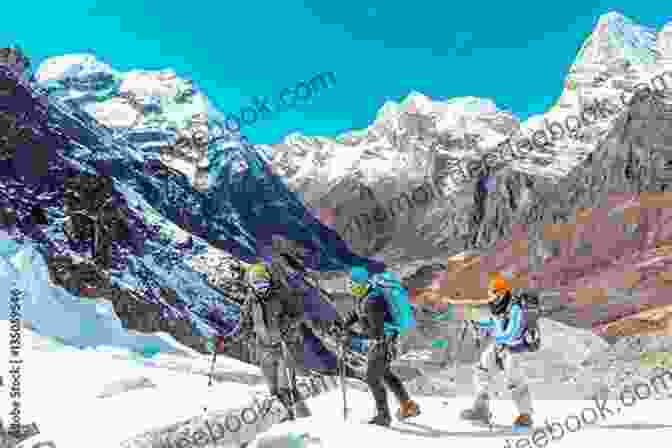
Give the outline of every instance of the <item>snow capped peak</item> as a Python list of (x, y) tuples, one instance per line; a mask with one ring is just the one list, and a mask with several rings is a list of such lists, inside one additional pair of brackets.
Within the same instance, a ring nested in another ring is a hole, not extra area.
[(632, 20), (617, 12), (610, 12), (600, 17), (596, 26), (591, 35), (587, 38), (577, 56), (575, 65), (592, 64), (606, 64), (621, 59), (633, 64), (655, 64), (656, 56), (655, 50), (656, 44), (656, 30), (651, 28), (636, 24)]
[(432, 105), (432, 100), (428, 97), (417, 91), (412, 91), (401, 103), (405, 110), (404, 111), (409, 113), (416, 114), (426, 114), (431, 113)]
[(598, 29), (602, 25), (606, 24), (607, 25), (623, 26), (625, 24), (633, 24), (632, 20), (627, 17), (623, 14), (619, 12), (615, 11), (611, 11), (604, 14), (599, 17), (598, 22)]

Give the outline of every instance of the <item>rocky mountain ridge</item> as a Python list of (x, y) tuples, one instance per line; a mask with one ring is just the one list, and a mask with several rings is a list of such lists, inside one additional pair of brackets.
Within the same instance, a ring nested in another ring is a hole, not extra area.
[[(433, 288), (431, 275), (414, 285), (436, 290), (433, 294), (454, 300), (455, 289), (466, 288), (472, 296), (482, 294), (488, 269), (501, 269), (514, 276), (527, 276), (526, 287), (544, 288), (559, 321), (586, 328), (637, 311), (640, 304), (669, 304), (666, 289), (658, 288), (655, 277), (666, 270), (666, 259), (655, 258), (656, 245), (669, 238), (667, 195), (654, 196), (669, 189), (672, 149), (672, 22), (659, 32), (639, 25), (620, 14), (610, 13), (600, 17), (596, 27), (579, 52), (556, 103), (548, 112), (521, 122), (510, 112), (499, 110), (491, 100), (470, 97), (437, 102), (414, 92), (400, 104), (386, 103), (371, 126), (363, 130), (344, 134), (335, 139), (292, 135), (274, 147), (273, 170), (288, 177), (288, 185), (303, 196), (308, 204), (332, 216), (329, 223), (360, 253), (380, 259), (415, 276), (406, 266), (414, 259), (419, 269), (434, 260), (445, 265), (447, 256), (473, 250), (484, 257), (483, 267), (472, 267), (470, 281), (458, 282), (448, 275)], [(577, 289), (589, 289), (591, 280), (601, 285), (615, 274), (616, 267), (649, 284), (633, 289), (613, 288), (582, 294), (601, 302), (601, 312), (593, 311), (592, 299), (577, 299)], [(425, 181), (435, 187), (434, 200), (400, 204), (405, 192), (408, 196)], [(602, 210), (582, 223), (581, 239), (572, 228), (585, 210)], [(596, 244), (602, 252), (592, 254), (588, 242), (600, 234), (613, 242)], [(647, 273), (641, 272), (647, 261), (658, 267)], [(609, 250), (621, 257), (610, 266)], [(571, 278), (562, 273), (577, 266)], [(560, 138), (556, 122), (565, 130)], [(597, 280), (600, 270), (606, 271), (602, 280)]]

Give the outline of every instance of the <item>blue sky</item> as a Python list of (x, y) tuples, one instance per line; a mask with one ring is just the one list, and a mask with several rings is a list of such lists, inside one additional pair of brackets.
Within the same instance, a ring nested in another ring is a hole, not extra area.
[(275, 143), (294, 130), (310, 135), (335, 135), (346, 130), (366, 127), (386, 100), (398, 101), (415, 89), (437, 100), (465, 95), (493, 98), (500, 108), (510, 110), (522, 118), (544, 111), (555, 101), (568, 70), (583, 41), (593, 29), (600, 15), (615, 10), (642, 24), (658, 28), (672, 19), (665, 11), (664, 2), (578, 0), (558, 2), (445, 2), (418, 0), (411, 2), (367, 1), (322, 1), (234, 2), (192, 0), (185, 3), (151, 0), (79, 1), (60, 2), (5, 2), (0, 37), (0, 47), (19, 43), (37, 64), (49, 56), (90, 51), (118, 70), (173, 68), (180, 75), (194, 79), (223, 112), (237, 112), (257, 95), (273, 96), (319, 73), (333, 70), (337, 81), (334, 87), (322, 92), (297, 110), (278, 113), (243, 130), (254, 143)]

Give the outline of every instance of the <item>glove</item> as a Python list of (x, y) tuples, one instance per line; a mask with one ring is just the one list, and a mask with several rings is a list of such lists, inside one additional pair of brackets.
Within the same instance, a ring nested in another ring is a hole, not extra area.
[(225, 350), (226, 345), (225, 342), (225, 338), (220, 336), (220, 337), (217, 338), (216, 347), (217, 352), (219, 353), (223, 353)]
[(345, 322), (340, 319), (335, 320), (330, 322), (331, 326), (331, 328), (336, 330), (336, 332), (340, 333), (344, 333), (346, 329), (345, 324)]
[(206, 348), (211, 352), (215, 352), (220, 353), (224, 352), (225, 346), (225, 338), (221, 336), (216, 336), (218, 337), (210, 338), (206, 343)]
[(343, 323), (344, 327), (344, 329), (346, 329), (350, 327), (356, 323), (359, 319), (359, 317), (356, 312), (352, 311), (352, 312), (348, 313)]

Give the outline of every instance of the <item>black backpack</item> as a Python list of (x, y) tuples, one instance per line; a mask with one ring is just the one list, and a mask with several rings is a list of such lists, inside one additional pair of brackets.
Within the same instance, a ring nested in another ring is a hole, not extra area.
[(521, 307), (523, 314), (523, 332), (522, 337), (523, 343), (527, 351), (534, 352), (538, 351), (541, 346), (541, 335), (538, 320), (540, 316), (539, 296), (535, 293), (529, 292), (520, 292), (514, 296), (509, 307), (516, 303)]

